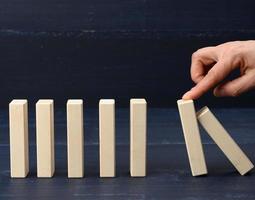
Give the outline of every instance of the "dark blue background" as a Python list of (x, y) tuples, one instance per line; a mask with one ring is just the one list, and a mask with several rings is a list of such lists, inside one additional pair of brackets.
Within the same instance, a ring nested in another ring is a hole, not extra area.
[[(32, 104), (39, 98), (54, 98), (57, 106), (63, 106), (68, 98), (83, 98), (87, 106), (97, 106), (99, 98), (116, 98), (117, 105), (128, 106), (130, 97), (145, 97), (151, 107), (176, 106), (176, 100), (188, 89), (192, 86), (189, 74), (190, 58), (192, 52), (201, 47), (213, 45), (232, 40), (246, 40), (255, 38), (255, 1), (251, 0), (242, 1), (238, 0), (195, 0), (191, 1), (177, 0), (130, 0), (126, 1), (116, 0), (14, 0), (0, 0), (0, 89), (1, 93), (0, 106), (7, 107), (8, 102), (14, 98), (28, 98)], [(199, 100), (199, 104), (222, 107), (233, 106), (241, 107), (254, 105), (254, 91), (239, 98), (218, 99), (209, 94)]]
[[(189, 74), (191, 54), (199, 48), (232, 40), (255, 39), (255, 0), (249, 0), (94, 0), (0, 0), (0, 172), (0, 199), (79, 199), (83, 198), (90, 199), (165, 199), (254, 200), (254, 188), (255, 182), (254, 169), (249, 176), (241, 177), (235, 169), (204, 131), (201, 131), (202, 140), (208, 166), (208, 176), (196, 178), (191, 176), (179, 115), (176, 106), (176, 101), (192, 84)], [(29, 109), (30, 173), (27, 179), (11, 179), (9, 163), (8, 104), (12, 98), (28, 98), (31, 108), (39, 98), (55, 98), (55, 129), (56, 173), (53, 179), (36, 179), (35, 113), (33, 109)], [(148, 101), (148, 176), (143, 179), (129, 177), (129, 108), (116, 108), (116, 167), (117, 177), (112, 179), (99, 179), (98, 112), (97, 106), (99, 98), (116, 98), (116, 105), (128, 107), (130, 97), (145, 97)], [(230, 109), (224, 107), (254, 107), (255, 91), (237, 98), (218, 99), (208, 94), (196, 102), (196, 106), (203, 105), (222, 107), (213, 109), (214, 113), (253, 162), (255, 164), (254, 151), (255, 142), (254, 133), (255, 125), (254, 108)], [(67, 179), (66, 114), (64, 104), (68, 98), (83, 98), (85, 110), (84, 126), (85, 134), (85, 179)]]

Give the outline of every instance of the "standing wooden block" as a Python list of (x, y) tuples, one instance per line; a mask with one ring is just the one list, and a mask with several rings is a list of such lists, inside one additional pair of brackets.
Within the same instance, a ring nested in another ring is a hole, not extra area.
[(54, 115), (53, 100), (39, 100), (36, 104), (36, 130), (37, 152), (37, 176), (40, 177), (52, 177), (54, 173), (55, 169), (55, 160), (54, 143)]
[(177, 102), (181, 120), (187, 151), (188, 153), (189, 161), (192, 173), (193, 176), (197, 176), (207, 174), (207, 169), (202, 145), (197, 120), (193, 101), (191, 100), (178, 100)]
[(68, 164), (68, 177), (71, 178), (82, 178), (84, 175), (84, 143), (83, 122), (83, 100), (68, 100), (67, 105), (67, 136)]
[(146, 176), (146, 143), (147, 121), (147, 104), (145, 99), (131, 99), (130, 102), (130, 175), (133, 177), (142, 177)]
[(198, 119), (201, 124), (208, 133), (210, 136), (223, 152), (226, 156), (239, 172), (242, 176), (243, 175), (250, 171), (254, 166), (249, 159), (235, 142), (209, 109), (208, 107), (203, 107), (197, 114)]
[(22, 178), (26, 177), (29, 171), (29, 155), (28, 132), (28, 109), (27, 100), (13, 100), (9, 105), (9, 114), (10, 136), (10, 165), (11, 169), (10, 170), (12, 179), (13, 178)]
[(99, 129), (100, 151), (100, 177), (114, 177), (115, 175), (115, 101), (111, 99), (101, 99), (99, 103)]

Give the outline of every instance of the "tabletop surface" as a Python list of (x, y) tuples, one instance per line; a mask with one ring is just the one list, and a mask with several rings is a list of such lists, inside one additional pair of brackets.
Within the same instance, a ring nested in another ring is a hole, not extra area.
[[(117, 173), (115, 178), (99, 178), (98, 123), (98, 109), (89, 109), (85, 108), (84, 112), (85, 148), (85, 177), (82, 179), (67, 179), (67, 162), (66, 157), (67, 153), (66, 140), (66, 115), (65, 110), (59, 109), (55, 109), (55, 130), (56, 168), (54, 177), (50, 179), (40, 179), (36, 177), (35, 120), (34, 110), (29, 112), (30, 167), (30, 172), (27, 178), (23, 179), (11, 179), (9, 167), (9, 144), (8, 121), (8, 111), (1, 109), (0, 120), (0, 199), (97, 199), (178, 199), (232, 199), (255, 199), (255, 192), (254, 188), (255, 180), (255, 174), (253, 169), (247, 176), (241, 176), (235, 169), (219, 149), (201, 128), (201, 134), (208, 170), (208, 175), (199, 177), (192, 177), (188, 161), (185, 145), (178, 113), (176, 109), (164, 108), (152, 108), (148, 110), (148, 133), (147, 176), (144, 178), (131, 178), (129, 174), (129, 110), (122, 108), (116, 108), (116, 171)], [(255, 140), (254, 130), (255, 128), (255, 109), (213, 109), (213, 111), (231, 135), (241, 147), (254, 164)]]

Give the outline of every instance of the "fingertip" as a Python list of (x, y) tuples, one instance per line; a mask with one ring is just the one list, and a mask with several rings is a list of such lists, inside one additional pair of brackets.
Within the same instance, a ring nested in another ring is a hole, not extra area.
[(193, 92), (189, 91), (185, 93), (182, 97), (183, 100), (191, 100), (192, 98), (192, 93)]

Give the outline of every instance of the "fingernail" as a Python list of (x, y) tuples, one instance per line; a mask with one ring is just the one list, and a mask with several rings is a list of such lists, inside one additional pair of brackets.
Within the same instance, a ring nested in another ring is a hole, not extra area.
[(191, 92), (192, 91), (189, 91), (185, 93), (182, 97), (182, 99), (186, 100), (191, 99), (191, 94), (190, 96)]
[(195, 86), (191, 88), (190, 91), (191, 91), (197, 86)]

